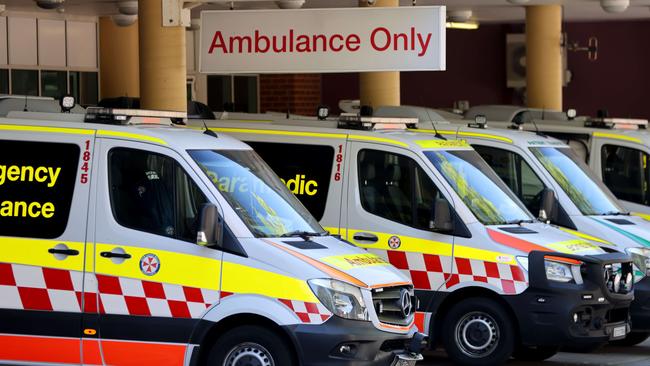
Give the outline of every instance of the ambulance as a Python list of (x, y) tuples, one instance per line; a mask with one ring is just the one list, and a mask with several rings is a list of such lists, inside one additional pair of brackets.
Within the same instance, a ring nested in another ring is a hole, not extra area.
[(0, 120), (0, 294), (0, 364), (21, 364), (287, 366), (308, 365), (361, 365), (412, 366), (423, 357), (418, 353), (426, 338), (414, 327), (416, 299), (409, 279), (385, 261), (327, 233), (250, 147), (224, 134), (175, 126), (172, 122), (184, 119), (183, 113), (89, 109), (86, 114), (12, 113)]
[[(650, 335), (650, 265), (650, 223), (639, 217), (631, 216), (619, 205), (615, 197), (572, 150), (568, 145), (545, 134), (524, 131), (519, 125), (513, 124), (508, 129), (492, 128), (490, 122), (478, 116), (473, 123), (463, 120), (451, 120), (452, 124), (420, 120), (418, 132), (437, 132), (444, 136), (456, 136), (466, 139), (532, 213), (544, 212), (547, 217), (541, 218), (557, 226), (562, 230), (595, 243), (608, 252), (616, 251), (627, 252), (633, 258), (635, 265), (635, 299), (631, 307), (632, 331), (625, 340), (616, 343), (627, 345), (643, 343)], [(413, 107), (382, 107), (376, 112), (392, 115), (417, 115)], [(433, 110), (427, 115), (421, 115), (418, 119), (440, 115)]]
[(464, 141), (408, 131), (407, 127), (416, 127), (417, 118), (387, 118), (344, 115), (337, 119), (327, 119), (324, 112), (320, 119), (295, 119), (279, 120), (273, 116), (258, 121), (230, 120), (204, 120), (187, 122), (195, 129), (206, 127), (217, 133), (227, 133), (251, 145), (327, 230), (385, 259), (412, 279), (419, 302), (416, 322), (421, 331), (429, 334), (432, 348), (442, 343), (453, 363), (463, 365), (497, 365), (505, 363), (511, 356), (526, 360), (540, 360), (550, 357), (562, 346), (573, 344), (593, 344), (624, 338), (629, 330), (629, 305), (633, 297), (632, 263), (628, 255), (606, 252), (590, 241), (573, 236), (535, 220), (525, 207), (472, 148)]
[(566, 112), (537, 110), (514, 106), (474, 106), (466, 113), (465, 118), (471, 120), (478, 115), (484, 115), (493, 126), (506, 127), (513, 123), (521, 125), (523, 129), (530, 131), (538, 130), (567, 143), (587, 164), (621, 202), (624, 208), (634, 214), (650, 220), (650, 167), (647, 163), (650, 156), (650, 133), (647, 129), (648, 121), (639, 119), (576, 117), (575, 109)]

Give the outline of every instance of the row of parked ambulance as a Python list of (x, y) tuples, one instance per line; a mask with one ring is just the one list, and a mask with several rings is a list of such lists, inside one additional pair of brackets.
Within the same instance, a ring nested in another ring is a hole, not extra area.
[[(540, 121), (529, 111), (516, 112), (500, 130), (486, 125), (492, 106), (465, 119), (420, 108), (379, 108), (373, 116), (345, 115), (331, 119), (224, 114), (210, 120), (189, 119), (177, 113), (95, 108), (77, 112), (69, 102), (60, 103), (68, 113), (42, 113), (50, 101), (34, 102), (30, 112), (10, 111), (11, 98), (0, 103), (0, 173), (0, 241), (5, 249), (0, 257), (0, 363), (125, 364), (148, 362), (219, 366), (366, 365), (411, 366), (422, 360), (421, 350), (442, 345), (455, 363), (466, 365), (499, 365), (511, 358), (542, 361), (567, 346), (587, 350), (612, 341), (634, 346), (650, 335), (650, 224), (643, 219), (643, 203), (630, 198), (648, 195), (646, 159), (617, 149), (634, 148), (645, 152), (645, 125), (639, 121), (570, 121), (554, 124)], [(588, 169), (584, 158), (603, 178), (604, 184)], [(561, 140), (551, 137), (555, 125)], [(585, 147), (577, 154), (571, 147)]]

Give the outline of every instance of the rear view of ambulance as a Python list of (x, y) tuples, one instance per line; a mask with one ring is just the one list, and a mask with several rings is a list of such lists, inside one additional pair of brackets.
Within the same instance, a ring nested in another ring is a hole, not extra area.
[(146, 117), (132, 117), (128, 111), (91, 110), (86, 116), (66, 114), (20, 113), (0, 121), (0, 239), (3, 249), (0, 261), (0, 364), (136, 364), (264, 366), (319, 365), (413, 365), (422, 357), (417, 353), (425, 337), (415, 331), (413, 287), (407, 277), (381, 259), (327, 234), (249, 146), (229, 137), (173, 126), (169, 119), (184, 116), (160, 112), (148, 116), (140, 110), (132, 113)]
[[(412, 119), (363, 117), (353, 115), (334, 120), (269, 120), (256, 122), (213, 120), (205, 122), (212, 131), (231, 134), (251, 145), (280, 176), (288, 187), (327, 229), (382, 257), (411, 277), (419, 300), (417, 327), (429, 334), (433, 346), (442, 343), (456, 365), (492, 365), (504, 363), (512, 354), (521, 359), (544, 359), (554, 354), (560, 346), (571, 344), (593, 344), (624, 337), (628, 331), (628, 307), (632, 299), (631, 262), (626, 254), (606, 254), (596, 245), (534, 220), (525, 207), (471, 147), (462, 140), (447, 140), (431, 134), (410, 132), (405, 129), (417, 123)], [(599, 320), (595, 323), (583, 321), (587, 315)], [(190, 121), (198, 129), (205, 121)], [(389, 309), (378, 307), (379, 314)]]

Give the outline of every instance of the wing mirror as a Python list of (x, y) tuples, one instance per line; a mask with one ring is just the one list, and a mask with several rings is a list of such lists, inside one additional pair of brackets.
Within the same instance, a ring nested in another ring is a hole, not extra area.
[(432, 221), (431, 229), (437, 232), (448, 232), (453, 231), (454, 227), (452, 217), (450, 205), (448, 201), (444, 198), (437, 198), (434, 204), (434, 213), (435, 215)]
[(197, 234), (197, 244), (201, 246), (213, 248), (222, 246), (223, 238), (224, 225), (222, 216), (219, 213), (217, 206), (211, 203), (205, 203), (202, 208), (200, 215), (199, 228)]
[(545, 188), (542, 194), (538, 219), (546, 223), (555, 222), (555, 217), (557, 214), (556, 205), (557, 203), (554, 191), (550, 189)]

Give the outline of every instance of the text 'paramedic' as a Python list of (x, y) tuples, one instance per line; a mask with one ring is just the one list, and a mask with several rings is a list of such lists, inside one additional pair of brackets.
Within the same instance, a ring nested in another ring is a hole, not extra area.
[(432, 33), (419, 33), (415, 27), (411, 27), (408, 32), (394, 32), (384, 27), (376, 27), (369, 35), (369, 39), (364, 40), (357, 34), (298, 34), (292, 29), (286, 34), (264, 35), (257, 29), (250, 35), (223, 35), (221, 31), (215, 31), (208, 53), (212, 55), (215, 51), (223, 54), (236, 53), (256, 53), (260, 54), (273, 53), (279, 54), (290, 53), (299, 53), (358, 52), (366, 43), (375, 51), (382, 52), (390, 50), (394, 51), (415, 52), (419, 58), (425, 56), (431, 45)]

